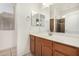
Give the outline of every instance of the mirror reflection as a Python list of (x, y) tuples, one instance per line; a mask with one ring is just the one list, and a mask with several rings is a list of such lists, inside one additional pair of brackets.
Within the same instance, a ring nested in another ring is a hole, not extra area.
[(31, 19), (32, 23), (31, 21), (32, 25), (33, 26), (44, 26), (44, 22), (43, 24), (45, 17), (46, 16), (42, 14), (34, 11), (33, 10), (31, 16), (32, 14), (32, 21)]
[(50, 6), (50, 13), (49, 11), (50, 15), (50, 32), (54, 32), (65, 33), (73, 33), (78, 34), (79, 32), (79, 26), (78, 28), (79, 24), (79, 4), (77, 3), (55, 3), (51, 5)]

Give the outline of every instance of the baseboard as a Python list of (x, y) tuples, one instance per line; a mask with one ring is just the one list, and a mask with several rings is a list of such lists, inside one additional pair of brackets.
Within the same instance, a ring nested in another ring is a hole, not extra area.
[(1, 50), (0, 51), (0, 56), (10, 56), (11, 54), (10, 47), (9, 49)]
[(3, 49), (5, 50), (0, 50), (0, 56), (16, 56), (17, 54), (17, 52), (16, 47), (11, 47), (13, 48)]

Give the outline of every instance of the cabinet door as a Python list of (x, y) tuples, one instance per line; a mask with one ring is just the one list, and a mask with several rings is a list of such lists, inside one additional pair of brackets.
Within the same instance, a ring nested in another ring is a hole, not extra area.
[(36, 53), (35, 52), (36, 56), (41, 56), (41, 38), (37, 37), (36, 38), (35, 46), (36, 46), (35, 51)]
[(58, 43), (54, 43), (54, 50), (59, 52), (59, 53), (64, 55), (67, 56), (76, 56), (77, 54), (77, 48), (66, 45)]
[(52, 56), (53, 54), (52, 53), (52, 49), (50, 47), (42, 45), (42, 56)]
[(35, 53), (35, 37), (31, 35), (30, 36), (30, 49), (32, 54), (34, 55)]
[(63, 56), (65, 55), (59, 52), (55, 51), (54, 54), (54, 56)]
[(43, 40), (42, 41), (42, 55), (45, 56), (52, 56), (53, 54), (52, 45), (52, 41), (46, 40), (47, 39)]

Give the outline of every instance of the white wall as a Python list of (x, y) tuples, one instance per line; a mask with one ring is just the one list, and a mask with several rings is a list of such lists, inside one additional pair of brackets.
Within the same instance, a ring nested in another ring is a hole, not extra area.
[(12, 31), (13, 30), (9, 31), (0, 30), (0, 50), (8, 49), (9, 48), (17, 46), (16, 45), (16, 40), (15, 31), (14, 30)]
[(16, 22), (17, 34), (17, 55), (23, 55), (30, 52), (30, 47), (29, 42), (30, 44), (29, 39), (29, 33), (31, 29), (35, 31), (38, 31), (38, 28), (36, 27), (31, 27), (31, 19), (27, 20), (26, 18), (28, 15), (31, 16), (31, 11), (33, 10), (38, 12), (39, 10), (39, 4), (29, 3), (23, 4), (25, 3), (21, 4), (23, 3), (20, 4), (19, 2), (17, 5), (16, 3), (16, 15), (15, 13), (16, 18)]

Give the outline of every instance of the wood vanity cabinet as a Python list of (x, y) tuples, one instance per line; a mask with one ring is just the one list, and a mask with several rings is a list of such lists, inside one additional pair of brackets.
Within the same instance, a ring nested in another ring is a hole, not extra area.
[(34, 54), (35, 56), (35, 36), (31, 35), (30, 36), (30, 50), (33, 56)]
[(53, 47), (52, 46), (53, 42), (45, 39), (42, 39), (42, 56), (52, 56), (53, 54)]
[(32, 54), (38, 56), (79, 56), (79, 48), (68, 45), (57, 42), (51, 41), (47, 39), (41, 38), (36, 36), (30, 35), (30, 49)]
[(52, 48), (52, 41), (50, 41), (46, 39), (38, 37), (36, 37), (35, 48), (36, 46), (35, 51), (35, 55), (38, 56), (52, 56), (53, 55)]
[(41, 40), (42, 42), (41, 38), (37, 37), (36, 36), (35, 48), (35, 55), (37, 56), (41, 56), (42, 55), (41, 52), (41, 42), (42, 44)]
[(48, 39), (41, 38), (36, 36), (30, 35), (30, 49), (32, 54), (38, 56), (52, 56), (53, 55), (52, 48), (52, 41), (46, 40)]
[(79, 54), (79, 49), (78, 48), (67, 45), (56, 42), (54, 42), (54, 49), (53, 47), (54, 51), (53, 49), (54, 53), (54, 56), (75, 56), (79, 55), (78, 52)]

